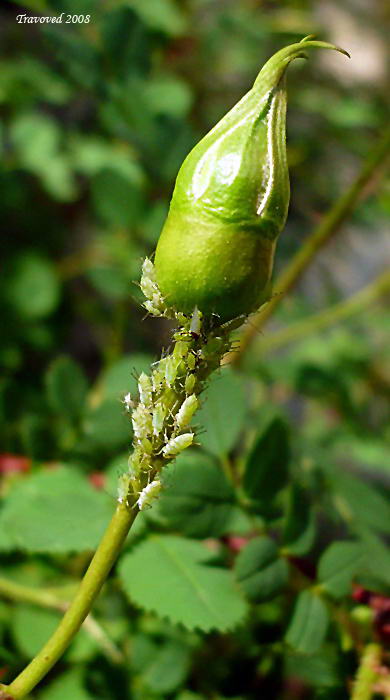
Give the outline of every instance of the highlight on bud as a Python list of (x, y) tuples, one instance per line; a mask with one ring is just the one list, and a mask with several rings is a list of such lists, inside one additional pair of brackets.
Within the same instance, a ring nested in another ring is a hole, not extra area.
[(269, 297), (274, 253), (277, 238), (285, 224), (289, 203), (289, 181), (286, 152), (286, 89), (284, 75), (289, 63), (297, 57), (306, 57), (306, 50), (314, 48), (333, 49), (348, 55), (344, 50), (309, 36), (300, 42), (283, 48), (270, 58), (260, 72), (252, 88), (194, 148), (186, 158), (178, 174), (169, 212), (156, 249), (155, 264), (156, 281), (167, 306), (188, 314), (196, 308), (206, 315), (216, 314), (222, 323), (255, 310)]

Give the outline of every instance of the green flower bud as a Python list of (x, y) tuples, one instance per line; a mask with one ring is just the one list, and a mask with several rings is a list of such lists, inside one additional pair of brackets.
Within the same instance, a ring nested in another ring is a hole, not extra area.
[(195, 147), (186, 158), (178, 174), (168, 216), (158, 242), (155, 259), (155, 270), (158, 284), (167, 304), (184, 313), (192, 313), (196, 306), (204, 315), (218, 314), (222, 323), (253, 311), (269, 297), (274, 252), (277, 238), (284, 226), (289, 204), (289, 182), (285, 140), (286, 118), (286, 93), (284, 73), (292, 59), (305, 56), (304, 48), (320, 48), (337, 49), (333, 45), (307, 38), (301, 42), (285, 47), (269, 59), (260, 72), (252, 88)]

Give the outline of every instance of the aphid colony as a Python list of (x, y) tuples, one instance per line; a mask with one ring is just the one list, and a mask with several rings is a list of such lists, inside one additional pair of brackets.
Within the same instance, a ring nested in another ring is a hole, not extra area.
[(128, 392), (123, 400), (126, 411), (131, 413), (133, 432), (133, 451), (129, 459), (128, 472), (122, 475), (119, 482), (118, 497), (119, 502), (135, 502), (140, 510), (147, 508), (160, 493), (162, 486), (159, 475), (165, 464), (193, 444), (194, 434), (189, 425), (199, 405), (198, 395), (204, 387), (205, 381), (212, 370), (219, 366), (222, 355), (227, 351), (229, 344), (226, 334), (209, 334), (208, 338), (202, 337), (202, 316), (196, 309), (190, 317), (168, 311), (155, 280), (153, 263), (147, 258), (143, 264), (140, 287), (147, 299), (143, 306), (153, 315), (174, 317), (181, 327), (173, 334), (174, 346), (172, 352), (153, 365), (151, 376), (142, 372), (138, 378), (138, 401), (134, 401)]

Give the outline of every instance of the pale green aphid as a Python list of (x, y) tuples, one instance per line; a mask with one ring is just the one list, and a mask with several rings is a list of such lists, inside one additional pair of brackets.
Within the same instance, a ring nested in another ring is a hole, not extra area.
[(123, 403), (127, 412), (130, 412), (134, 406), (134, 403), (131, 397), (131, 395), (129, 392), (124, 396), (123, 401)]
[(135, 437), (139, 439), (146, 438), (152, 434), (152, 415), (145, 407), (141, 402), (134, 410), (132, 416), (132, 421), (133, 429)]
[(124, 503), (126, 500), (129, 492), (129, 488), (132, 477), (130, 474), (124, 473), (119, 477), (117, 489), (117, 499), (119, 503)]
[(151, 406), (152, 402), (152, 392), (153, 388), (152, 385), (151, 378), (143, 372), (139, 375), (138, 386), (140, 401), (147, 407)]
[(144, 510), (150, 507), (155, 499), (157, 498), (160, 493), (162, 486), (161, 482), (157, 479), (155, 479), (145, 487), (141, 492), (137, 501), (137, 504), (140, 511)]
[(193, 433), (185, 433), (169, 440), (162, 450), (163, 455), (167, 458), (174, 457), (187, 448), (193, 443), (193, 439), (194, 437)]
[(165, 408), (161, 402), (158, 402), (153, 409), (152, 419), (153, 433), (156, 437), (159, 435), (164, 425), (164, 421), (167, 413)]
[(164, 374), (161, 368), (161, 362), (163, 361), (160, 361), (157, 368), (153, 371), (152, 376), (152, 382), (153, 390), (156, 394), (160, 391), (164, 377)]
[(194, 414), (198, 407), (199, 402), (194, 393), (185, 399), (180, 408), (175, 418), (176, 422), (178, 428), (181, 429), (187, 426), (190, 422)]
[(184, 386), (186, 394), (191, 394), (193, 391), (195, 387), (196, 383), (196, 378), (194, 374), (191, 374), (186, 377)]
[(187, 358), (187, 365), (190, 370), (194, 370), (196, 365), (196, 358), (194, 354), (192, 353), (190, 353)]
[(178, 367), (180, 363), (180, 359), (174, 356), (170, 356), (165, 359), (165, 379), (168, 387), (172, 387), (173, 384), (177, 377)]

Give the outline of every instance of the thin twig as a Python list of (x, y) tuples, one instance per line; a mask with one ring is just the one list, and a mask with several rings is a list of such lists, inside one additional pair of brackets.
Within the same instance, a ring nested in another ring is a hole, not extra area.
[(275, 283), (275, 295), (260, 311), (251, 318), (244, 328), (241, 336), (239, 348), (234, 352), (228, 354), (224, 361), (234, 365), (239, 365), (242, 356), (254, 338), (278, 306), (287, 292), (295, 285), (303, 272), (307, 268), (318, 251), (339, 229), (341, 225), (354, 210), (357, 203), (368, 191), (366, 187), (374, 175), (378, 175), (378, 169), (388, 157), (390, 146), (390, 129), (388, 129), (364, 162), (360, 171), (348, 190), (338, 199), (315, 229), (282, 272)]
[(262, 353), (266, 352), (298, 340), (307, 335), (321, 330), (361, 311), (383, 295), (390, 291), (390, 272), (386, 270), (373, 281), (357, 292), (350, 297), (341, 301), (318, 313), (298, 321), (267, 336), (263, 336), (259, 344), (259, 348)]
[[(64, 614), (70, 606), (70, 601), (62, 598), (62, 594), (69, 594), (70, 590), (70, 586), (59, 587), (55, 589), (38, 589), (31, 587), (25, 586), (4, 577), (0, 577), (0, 595), (12, 601), (23, 602), (54, 610)], [(95, 618), (90, 613), (83, 623), (83, 627), (89, 635), (101, 648), (112, 663), (118, 664), (124, 662), (124, 656)]]

